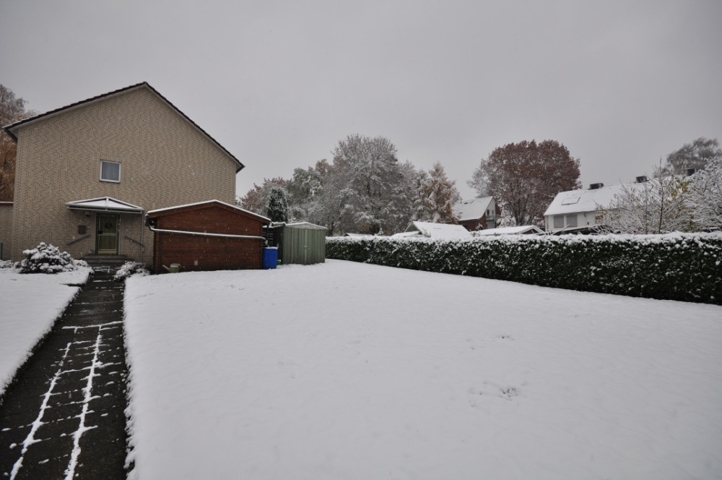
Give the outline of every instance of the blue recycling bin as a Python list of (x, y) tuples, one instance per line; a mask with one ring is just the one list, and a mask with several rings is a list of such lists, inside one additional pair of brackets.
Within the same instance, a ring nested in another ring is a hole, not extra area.
[(275, 269), (277, 264), (278, 256), (278, 247), (263, 247), (263, 261), (262, 263), (263, 269)]

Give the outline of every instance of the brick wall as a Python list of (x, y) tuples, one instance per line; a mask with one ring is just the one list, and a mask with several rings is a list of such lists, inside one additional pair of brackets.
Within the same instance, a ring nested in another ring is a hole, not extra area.
[[(18, 140), (12, 244), (12, 257), (19, 260), (22, 250), (33, 247), (42, 241), (53, 244), (79, 258), (95, 250), (96, 215), (68, 210), (65, 202), (108, 196), (139, 206), (145, 211), (213, 199), (233, 203), (235, 195), (235, 175), (238, 164), (206, 136), (159, 98), (151, 89), (142, 86), (66, 110), (20, 127), (17, 131)], [(142, 225), (142, 215), (122, 214), (120, 224), (119, 253), (141, 261), (141, 240), (145, 247), (144, 261), (149, 261), (152, 254), (152, 233)], [(99, 181), (101, 159), (121, 163), (121, 180), (119, 184)], [(85, 226), (87, 231), (84, 235), (79, 233), (79, 226)]]

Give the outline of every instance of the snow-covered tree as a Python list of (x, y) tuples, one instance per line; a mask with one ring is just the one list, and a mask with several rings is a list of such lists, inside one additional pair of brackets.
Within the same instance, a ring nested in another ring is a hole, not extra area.
[(272, 179), (265, 179), (262, 185), (260, 186), (254, 183), (254, 186), (242, 197), (236, 199), (236, 204), (242, 208), (255, 213), (265, 216), (269, 198), (272, 188), (277, 187), (283, 188), (285, 189), (287, 181), (281, 177), (277, 177)]
[(697, 230), (722, 230), (722, 156), (710, 160), (706, 165), (705, 169), (697, 172), (692, 178), (687, 197), (687, 202), (688, 208), (692, 213), (693, 222)]
[(704, 169), (709, 162), (713, 160), (722, 158), (722, 152), (717, 139), (708, 139), (701, 137), (689, 144), (685, 144), (683, 147), (668, 155), (666, 169), (668, 173), (682, 175), (686, 174), (688, 169), (694, 169), (698, 171)]
[(340, 141), (333, 151), (334, 158), (329, 180), (325, 189), (324, 202), (337, 213), (337, 221), (333, 222), (343, 232), (359, 232), (375, 234), (380, 232), (391, 233), (405, 228), (404, 224), (408, 224), (412, 210), (412, 200), (408, 196), (408, 182), (412, 181), (406, 173), (407, 167), (403, 167), (396, 158), (397, 151), (392, 142), (383, 137), (367, 137), (359, 135), (350, 135), (344, 140)]
[(322, 212), (324, 209), (322, 203), (323, 198), (324, 186), (328, 179), (329, 172), (331, 167), (327, 161), (324, 159), (317, 162), (315, 166), (308, 167), (307, 169), (299, 168), (294, 169), (293, 177), (287, 182), (286, 190), (288, 194), (289, 210), (289, 220), (296, 221), (307, 221), (313, 223), (325, 225), (326, 219)]
[(653, 179), (640, 183), (623, 185), (620, 193), (616, 195), (608, 207), (598, 209), (605, 219), (604, 223), (614, 230), (623, 233), (646, 234), (655, 234), (676, 231), (688, 231), (693, 229), (692, 214), (687, 201), (687, 194), (690, 183), (689, 177), (677, 175), (664, 175), (664, 168), (660, 167), (655, 167)]
[(271, 188), (266, 209), (267, 215), (270, 220), (274, 222), (288, 222), (288, 205), (286, 192), (283, 188), (275, 186)]
[(442, 165), (438, 162), (433, 165), (427, 174), (421, 178), (419, 189), (417, 207), (417, 219), (437, 223), (454, 223), (456, 220), (453, 209), (456, 204), (461, 200), (461, 196), (455, 186), (455, 182), (448, 179)]

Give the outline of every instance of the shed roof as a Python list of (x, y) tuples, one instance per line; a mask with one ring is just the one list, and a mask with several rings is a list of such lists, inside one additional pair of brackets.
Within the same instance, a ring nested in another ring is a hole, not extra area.
[(28, 125), (47, 119), (64, 112), (95, 102), (101, 101), (110, 97), (120, 95), (135, 90), (145, 88), (151, 92), (194, 127), (198, 131), (208, 139), (237, 164), (236, 173), (243, 169), (244, 165), (224, 147), (174, 105), (156, 90), (146, 82), (133, 85), (103, 94), (62, 107), (25, 119), (3, 127), (3, 128), (16, 142), (18, 130)]
[(327, 227), (317, 225), (307, 222), (297, 222), (295, 223), (289, 223), (285, 224), (285, 227), (290, 228), (304, 229), (321, 230), (327, 230)]
[(490, 196), (488, 197), (475, 198), (471, 200), (460, 202), (454, 206), (454, 213), (459, 220), (460, 221), (480, 219), (486, 212), (493, 198)]

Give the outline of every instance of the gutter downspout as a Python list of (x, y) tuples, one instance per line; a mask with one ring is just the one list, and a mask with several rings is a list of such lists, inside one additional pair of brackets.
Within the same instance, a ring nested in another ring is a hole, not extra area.
[(221, 234), (202, 232), (196, 232), (164, 229), (160, 229), (149, 226), (150, 230), (154, 232), (167, 233), (172, 233), (192, 235), (202, 236), (217, 237), (234, 238), (247, 239), (266, 240), (263, 236), (245, 235)]

